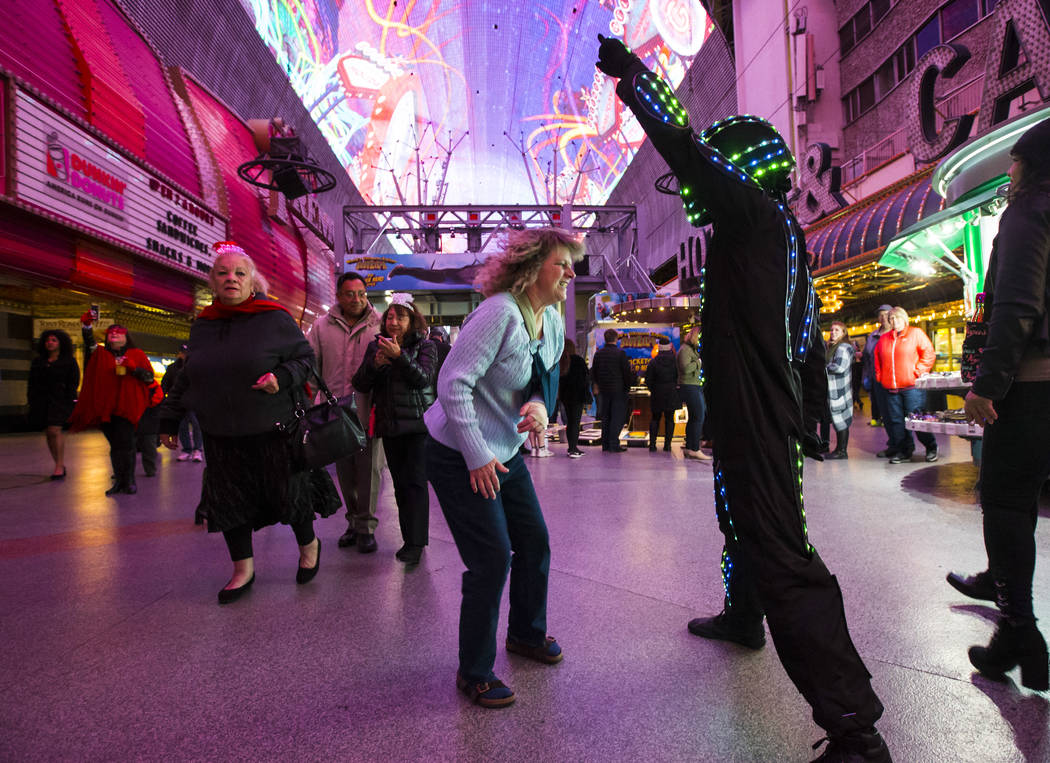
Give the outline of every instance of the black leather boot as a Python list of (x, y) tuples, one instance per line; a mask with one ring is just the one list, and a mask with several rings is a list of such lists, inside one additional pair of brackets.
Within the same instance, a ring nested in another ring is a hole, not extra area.
[(964, 577), (958, 573), (950, 572), (946, 577), (947, 582), (958, 591), (968, 597), (979, 600), (996, 601), (996, 595), (995, 586), (989, 571), (985, 570), (968, 577)]
[(1034, 619), (1014, 621), (1005, 616), (1000, 622), (988, 646), (972, 646), (968, 652), (970, 662), (982, 674), (995, 678), (1001, 678), (1009, 671), (1020, 665), (1021, 683), (1027, 688), (1039, 691), (1047, 691), (1050, 687), (1050, 667), (1046, 642), (1036, 626)]

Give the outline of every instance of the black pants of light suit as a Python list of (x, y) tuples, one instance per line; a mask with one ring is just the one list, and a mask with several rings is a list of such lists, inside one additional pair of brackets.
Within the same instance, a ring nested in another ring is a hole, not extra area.
[(709, 366), (720, 371), (709, 376), (707, 391), (711, 404), (708, 420), (714, 441), (715, 498), (719, 524), (725, 538), (722, 566), (727, 611), (744, 622), (760, 622), (764, 613), (780, 660), (792, 681), (813, 708), (814, 721), (832, 734), (871, 727), (884, 711), (871, 686), (870, 676), (849, 635), (840, 586), (808, 540), (802, 494), (801, 413), (792, 396), (789, 369), (785, 363), (783, 377), (752, 363), (753, 353), (731, 334), (708, 347)]
[(382, 441), (394, 489), (402, 535), (405, 544), (415, 546), (427, 546), (429, 537), (429, 495), (426, 478), (424, 445), (428, 434), (424, 432), (382, 437)]

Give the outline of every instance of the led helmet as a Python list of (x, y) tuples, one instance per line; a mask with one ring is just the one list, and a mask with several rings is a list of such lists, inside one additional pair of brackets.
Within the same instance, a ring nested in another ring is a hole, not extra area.
[[(714, 159), (722, 164), (725, 171), (745, 182), (750, 181), (756, 183), (769, 193), (784, 193), (790, 190), (790, 174), (795, 165), (795, 160), (782, 136), (768, 120), (752, 115), (736, 115), (712, 124), (698, 136), (698, 142), (714, 148), (719, 154)], [(691, 224), (700, 227), (710, 222), (709, 214), (699, 207), (695, 198), (691, 198), (688, 188), (683, 187), (679, 191)]]

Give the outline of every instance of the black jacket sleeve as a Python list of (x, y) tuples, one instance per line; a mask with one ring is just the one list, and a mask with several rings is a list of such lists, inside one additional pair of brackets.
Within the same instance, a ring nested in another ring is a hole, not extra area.
[(1047, 321), (1048, 261), (1050, 257), (1050, 195), (1032, 194), (1011, 203), (1001, 218), (998, 236), (994, 245), (986, 291), (991, 293), (991, 303), (986, 308), (988, 323), (988, 337), (983, 351), (978, 375), (972, 387), (975, 394), (994, 400), (1000, 400), (1005, 396), (1019, 367), (1023, 355), (1034, 341), (1040, 341), (1046, 353)]
[(158, 433), (162, 435), (177, 435), (180, 423), (186, 412), (186, 408), (182, 401), (184, 395), (189, 386), (189, 375), (186, 371), (186, 365), (191, 361), (187, 359), (183, 365), (182, 369), (175, 375), (174, 380), (163, 401), (158, 407), (159, 424)]
[(280, 312), (274, 312), (278, 319), (289, 324), (283, 328), (293, 338), (288, 347), (282, 354), (281, 361), (273, 371), (281, 390), (291, 389), (296, 390), (301, 389), (304, 384), (312, 378), (312, 370), (315, 358), (313, 349), (292, 317), (286, 313)]
[(378, 349), (378, 342), (374, 340), (367, 346), (364, 357), (361, 364), (353, 376), (351, 382), (355, 389), (363, 393), (368, 393), (372, 391), (375, 386), (378, 376), (378, 369), (375, 364), (375, 359)]
[(436, 377), (437, 363), (437, 352), (432, 341), (420, 340), (418, 348), (414, 358), (404, 351), (392, 363), (398, 370), (402, 380), (409, 388), (420, 389), (434, 385)]
[(630, 361), (626, 353), (622, 349), (620, 352), (620, 360), (625, 388), (628, 389), (637, 383), (637, 375), (631, 367)]

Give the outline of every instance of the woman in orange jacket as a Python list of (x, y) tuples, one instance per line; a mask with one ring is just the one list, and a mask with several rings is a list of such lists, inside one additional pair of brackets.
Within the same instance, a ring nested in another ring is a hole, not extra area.
[[(908, 326), (908, 315), (902, 307), (896, 307), (889, 314), (891, 330), (882, 335), (874, 352), (876, 380), (886, 390), (887, 410), (883, 412), (884, 422), (889, 440), (889, 448), (879, 453), (879, 457), (889, 457), (891, 463), (902, 463), (910, 460), (915, 448), (911, 432), (905, 428), (906, 415), (925, 407), (925, 392), (915, 386), (916, 379), (932, 369), (936, 356), (932, 343), (920, 328)], [(917, 432), (918, 439), (926, 448), (925, 460), (930, 463), (938, 459), (937, 440), (930, 432)]]

